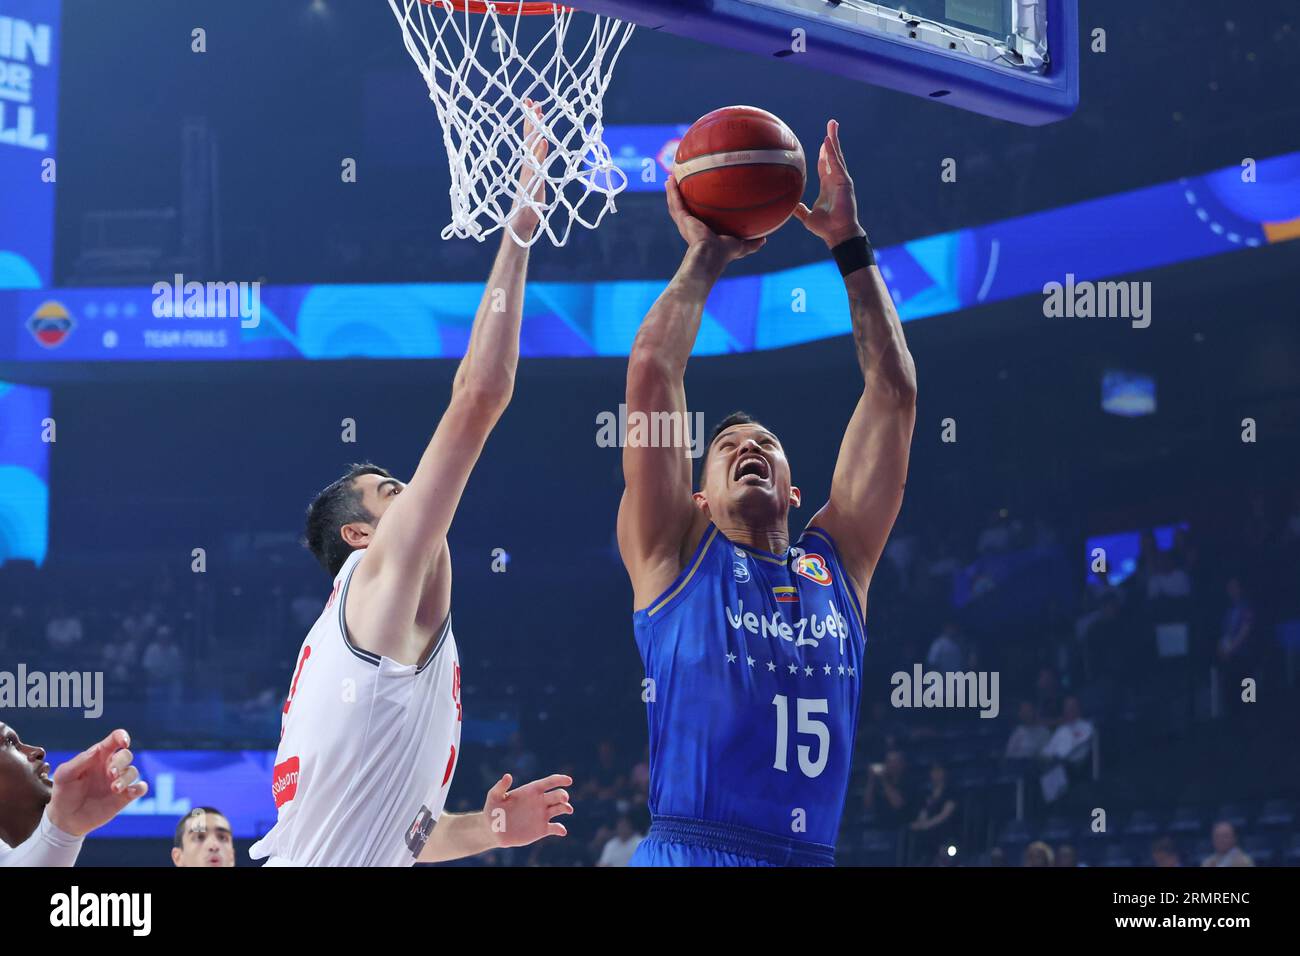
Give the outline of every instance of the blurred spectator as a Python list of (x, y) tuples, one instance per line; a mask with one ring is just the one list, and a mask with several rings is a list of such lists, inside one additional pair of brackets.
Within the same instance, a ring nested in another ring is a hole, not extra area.
[(170, 628), (163, 626), (158, 628), (153, 642), (146, 648), (141, 663), (150, 681), (150, 693), (151, 699), (170, 704), (179, 704), (181, 694), (182, 658), (178, 647), (171, 634)]
[(959, 630), (955, 622), (949, 621), (944, 624), (941, 632), (930, 645), (926, 660), (928, 667), (941, 672), (961, 672), (964, 654), (959, 637)]
[(1185, 598), (1191, 594), (1191, 582), (1186, 572), (1181, 568), (1176, 566), (1173, 555), (1169, 552), (1159, 551), (1153, 557), (1153, 572), (1147, 578), (1147, 596), (1150, 601), (1166, 597), (1175, 598)]
[(650, 779), (648, 750), (648, 746), (643, 749), (641, 760), (631, 770), (630, 779), (633, 793), (639, 801), (644, 800), (649, 790), (649, 783)]
[(957, 803), (947, 785), (946, 769), (937, 763), (930, 768), (930, 788), (909, 828), (913, 831), (914, 847), (913, 858), (919, 861), (930, 861), (941, 848), (956, 842), (960, 827), (957, 817)]
[(640, 842), (644, 839), (644, 835), (636, 832), (629, 817), (625, 814), (619, 817), (616, 826), (615, 834), (606, 841), (596, 865), (600, 867), (623, 867), (627, 865)]
[(1200, 863), (1202, 867), (1251, 867), (1255, 865), (1252, 859), (1238, 847), (1235, 829), (1231, 824), (1225, 821), (1219, 821), (1213, 825), (1211, 837), (1214, 852)]
[(1022, 860), (1022, 865), (1026, 867), (1054, 867), (1054, 854), (1051, 848), (1046, 842), (1036, 841), (1029, 844), (1025, 849)]
[(868, 783), (864, 798), (864, 806), (867, 811), (874, 814), (883, 827), (900, 828), (912, 822), (916, 813), (914, 796), (908, 778), (905, 757), (899, 750), (891, 750), (886, 755), (883, 763), (872, 764), (869, 768)]
[(539, 765), (537, 755), (525, 746), (522, 735), (517, 731), (511, 735), (505, 760), (504, 767), (512, 773), (515, 780), (530, 781), (537, 778)]
[(1051, 737), (1050, 731), (1042, 725), (1032, 701), (1026, 700), (1019, 704), (1018, 723), (1008, 739), (1005, 754), (1006, 760), (1030, 760), (1039, 756)]
[(1036, 710), (1041, 719), (1050, 724), (1054, 724), (1061, 715), (1060, 698), (1060, 684), (1055, 670), (1050, 667), (1044, 667), (1039, 672), (1035, 689), (1035, 700)]
[(1229, 607), (1224, 616), (1223, 625), (1217, 649), (1218, 660), (1226, 665), (1236, 663), (1247, 657), (1254, 621), (1253, 608), (1247, 600), (1239, 578), (1233, 577), (1228, 580), (1225, 588), (1229, 602)]
[(977, 549), (980, 554), (1005, 551), (1010, 547), (1012, 538), (1010, 526), (1006, 520), (1006, 510), (994, 511), (990, 516), (989, 523), (979, 536), (977, 544)]
[(613, 741), (606, 739), (598, 743), (596, 764), (588, 773), (588, 782), (583, 789), (584, 795), (606, 801), (615, 800), (626, 787), (626, 779), (619, 766)]
[(83, 627), (80, 618), (73, 613), (63, 612), (49, 618), (46, 627), (46, 639), (49, 646), (59, 657), (64, 657), (76, 648), (83, 638)]
[(1078, 860), (1075, 848), (1069, 844), (1063, 844), (1057, 848), (1055, 856), (1055, 866), (1059, 868), (1073, 868), (1078, 867)]
[(1062, 721), (1043, 749), (1042, 756), (1046, 758), (1060, 760), (1073, 764), (1080, 764), (1088, 758), (1094, 734), (1093, 724), (1082, 716), (1080, 704), (1075, 696), (1065, 698)]
[(1163, 837), (1154, 841), (1151, 847), (1151, 855), (1153, 864), (1157, 867), (1182, 867), (1181, 857), (1175, 841), (1169, 837)]

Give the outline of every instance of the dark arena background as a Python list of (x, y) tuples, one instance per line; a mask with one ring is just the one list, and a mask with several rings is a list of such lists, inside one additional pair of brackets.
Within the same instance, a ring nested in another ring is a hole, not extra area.
[[(474, 470), (450, 531), (464, 714), (462, 749), (447, 809), (476, 811), (498, 776), (572, 775), (569, 837), (482, 855), (454, 866), (593, 866), (649, 826), (646, 703), (614, 521), (624, 487), (620, 451), (601, 439), (602, 416), (619, 415), (632, 336), (684, 253), (662, 195), (676, 139), (707, 111), (746, 102), (783, 117), (810, 152), (808, 203), (817, 195), (812, 159), (828, 118), (837, 118), (861, 213), (916, 359), (919, 400), (905, 501), (871, 585), (860, 720), (836, 857), (840, 867), (1194, 867), (1225, 856), (1260, 867), (1300, 866), (1300, 240), (1300, 21), (1291, 2), (1179, 5), (1083, 0), (1076, 25), (1078, 107), (1031, 126), (757, 53), (640, 27), (622, 53), (604, 99), (605, 138), (630, 183), (598, 228), (533, 246), (515, 395)], [(283, 707), (300, 645), (331, 591), (301, 539), (306, 504), (352, 462), (373, 461), (408, 479), (444, 409), (498, 239), (447, 238), (449, 171), (440, 123), (387, 3), (332, 0), (98, 3), (0, 0), (0, 426), (0, 673), (0, 718), (57, 765), (122, 726), (150, 793), (86, 839), (79, 866), (169, 867), (176, 824), (195, 807), (215, 807), (231, 821), (238, 867), (277, 818), (270, 785)], [(795, 532), (826, 497), (841, 436), (862, 387), (841, 282), (822, 244), (792, 219), (758, 254), (733, 264), (710, 302), (687, 376), (690, 409), (708, 425), (743, 408), (780, 436), (808, 507), (790, 519)], [(157, 317), (155, 284), (183, 281), (260, 283), (261, 320)], [(997, 679), (992, 706), (927, 706), (897, 685), (927, 671)], [(103, 695), (95, 706), (45, 706), (24, 696), (21, 674), (100, 674)], [(1084, 283), (1123, 283), (1132, 314), (1104, 318), (1052, 307)], [(47, 27), (23, 48), (18, 22)]]

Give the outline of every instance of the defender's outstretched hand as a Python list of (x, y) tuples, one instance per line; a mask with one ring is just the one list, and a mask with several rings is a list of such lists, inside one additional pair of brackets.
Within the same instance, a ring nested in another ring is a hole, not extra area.
[(820, 149), (818, 167), (820, 187), (819, 195), (812, 209), (800, 202), (793, 213), (812, 233), (822, 239), (831, 249), (854, 237), (866, 234), (859, 221), (853, 182), (849, 174), (838, 136), (839, 122), (831, 119), (827, 125), (827, 134)]
[(540, 222), (540, 217), (535, 207), (523, 202), (523, 197), (528, 196), (530, 202), (540, 206), (546, 202), (546, 179), (537, 171), (545, 169), (545, 163), (549, 150), (549, 142), (540, 125), (543, 117), (542, 108), (530, 99), (526, 99), (523, 126), (523, 146), (532, 153), (533, 163), (524, 162), (519, 179), (519, 191), (513, 214), (512, 224), (517, 234), (524, 238), (530, 238)]
[(100, 742), (57, 768), (53, 778), (53, 791), (47, 810), (50, 822), (64, 832), (74, 836), (81, 836), (109, 822), (127, 805), (148, 791), (148, 784), (139, 779), (138, 769), (132, 765), (133, 756), (129, 748), (130, 739), (126, 730), (118, 729)]
[(756, 252), (765, 245), (766, 239), (743, 240), (735, 237), (721, 236), (715, 233), (703, 222), (690, 214), (682, 198), (675, 177), (671, 175), (666, 184), (667, 201), (670, 214), (682, 237), (690, 247), (703, 246), (723, 256), (723, 261), (728, 262), (744, 258)]
[(548, 836), (567, 837), (567, 829), (560, 823), (554, 821), (558, 816), (571, 814), (575, 811), (569, 801), (569, 794), (564, 788), (572, 785), (572, 778), (562, 774), (554, 774), (513, 790), (509, 789), (513, 777), (507, 772), (489, 792), (484, 805), (484, 817), (501, 847), (516, 847), (528, 845)]

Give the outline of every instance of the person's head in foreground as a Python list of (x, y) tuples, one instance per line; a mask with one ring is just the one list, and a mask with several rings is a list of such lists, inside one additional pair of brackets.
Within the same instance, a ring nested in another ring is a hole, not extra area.
[(235, 867), (234, 843), (231, 827), (227, 818), (213, 807), (200, 807), (194, 809), (179, 821), (176, 828), (171, 858), (176, 867)]
[(792, 484), (790, 467), (781, 444), (774, 434), (744, 412), (734, 412), (716, 425), (710, 438), (701, 470), (699, 489), (694, 495), (696, 505), (721, 529), (740, 527), (752, 528), (785, 527), (790, 509), (800, 507), (800, 490)]
[(45, 752), (41, 747), (25, 744), (14, 729), (0, 721), (0, 839), (13, 848), (26, 841), (39, 825), (41, 817), (52, 796), (53, 784)]
[(351, 465), (347, 472), (320, 492), (309, 505), (306, 518), (305, 543), (320, 564), (332, 577), (336, 576), (352, 552), (369, 546), (383, 514), (406, 485), (384, 469), (369, 463)]

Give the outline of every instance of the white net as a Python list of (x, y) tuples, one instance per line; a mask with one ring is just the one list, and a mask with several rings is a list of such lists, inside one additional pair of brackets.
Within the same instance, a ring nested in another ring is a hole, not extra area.
[[(603, 138), (602, 102), (618, 57), (633, 32), (633, 24), (595, 15), (589, 35), (574, 25), (575, 10), (546, 3), (499, 3), (468, 0), (388, 0), (403, 30), (406, 48), (422, 72), (438, 114), (449, 159), (452, 222), (442, 231), (442, 239), (473, 237), (480, 241), (504, 227), (519, 245), (530, 245), (545, 234), (557, 247), (565, 244), (574, 224), (595, 229), (627, 183), (626, 175), (614, 162)], [(541, 108), (536, 134), (546, 137), (550, 147), (540, 162), (525, 138), (526, 99)], [(510, 221), (515, 204), (531, 207), (541, 222), (531, 235), (518, 235)], [(528, 169), (547, 184), (544, 194), (534, 186), (521, 196), (520, 177)]]

